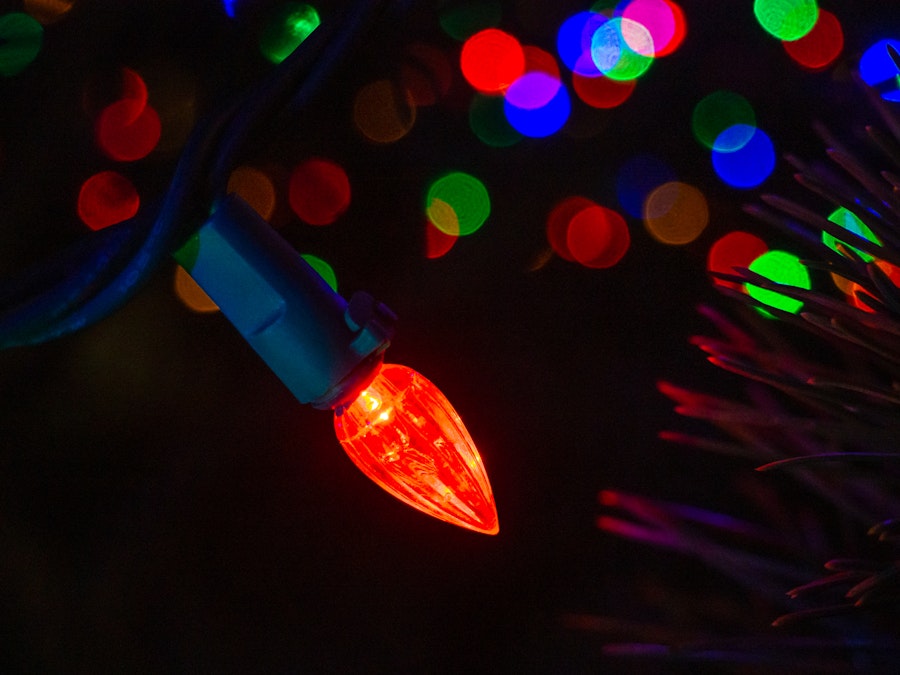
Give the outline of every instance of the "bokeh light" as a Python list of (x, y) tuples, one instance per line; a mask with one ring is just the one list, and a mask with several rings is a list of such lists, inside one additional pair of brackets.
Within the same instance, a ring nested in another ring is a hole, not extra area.
[(625, 102), (632, 94), (636, 86), (637, 80), (615, 80), (600, 74), (593, 76), (582, 75), (578, 73), (572, 73), (572, 85), (576, 95), (586, 104), (597, 109), (608, 109), (616, 107)]
[(443, 98), (449, 93), (452, 83), (453, 72), (450, 60), (444, 52), (436, 47), (422, 43), (414, 43), (403, 49), (406, 58), (401, 66), (400, 84), (409, 94), (415, 107), (421, 107), (433, 105)]
[(139, 194), (130, 180), (118, 172), (108, 170), (92, 175), (81, 186), (77, 201), (77, 212), (80, 219), (92, 230), (99, 230), (126, 220), (137, 214), (140, 204)]
[(292, 172), (289, 180), (288, 193), (290, 207), (301, 220), (311, 225), (321, 226), (333, 224), (349, 207), (351, 196), (350, 181), (343, 167), (331, 160), (320, 158), (311, 158), (297, 165)]
[(687, 25), (682, 8), (671, 0), (629, 0), (618, 12), (623, 18), (644, 26), (649, 32), (652, 40), (654, 51), (652, 55), (658, 58), (670, 55), (682, 44), (687, 32)]
[(653, 40), (649, 31), (645, 26), (634, 21), (620, 17), (615, 17), (602, 24), (594, 33), (591, 39), (591, 56), (598, 70), (609, 78), (617, 80), (633, 80), (644, 74), (653, 62), (654, 58)]
[[(458, 235), (446, 233), (437, 227), (429, 220), (425, 226), (425, 256), (429, 259), (436, 259), (444, 256), (452, 249), (458, 239)], [(451, 227), (455, 219), (455, 215), (450, 207), (450, 214), (443, 214), (438, 217), (444, 220), (445, 226)], [(458, 232), (458, 223), (455, 228)], [(437, 209), (441, 207), (436, 205)]]
[(671, 245), (683, 245), (693, 241), (701, 234), (708, 224), (709, 218), (709, 210), (707, 200), (703, 193), (693, 185), (677, 181), (672, 181), (663, 184), (653, 190), (648, 196), (643, 205), (643, 221), (648, 232), (659, 242)]
[[(873, 294), (864, 287), (856, 282), (850, 282), (846, 291), (849, 302), (855, 307), (862, 310), (873, 314), (875, 311), (869, 304), (865, 302), (861, 296), (866, 296), (870, 298), (876, 298)], [(886, 275), (888, 279), (895, 287), (900, 288), (900, 268), (885, 261), (877, 261), (876, 263), (880, 270)]]
[(272, 180), (265, 172), (250, 166), (240, 166), (230, 173), (227, 185), (227, 192), (237, 194), (265, 220), (270, 220), (275, 210), (277, 201), (276, 190)]
[(613, 210), (597, 205), (592, 205), (580, 210), (569, 220), (566, 237), (567, 248), (575, 260), (586, 267), (601, 269), (612, 267), (619, 262), (628, 250), (630, 243), (630, 234), (624, 218)]
[(145, 81), (138, 72), (130, 68), (124, 67), (120, 69), (121, 75), (122, 88), (120, 99), (130, 101), (133, 105), (132, 117), (126, 121), (129, 123), (135, 121), (140, 114), (144, 111), (148, 103), (148, 90)]
[(546, 233), (548, 242), (555, 253), (564, 259), (571, 262), (577, 262), (568, 245), (568, 231), (570, 223), (583, 210), (597, 206), (595, 202), (585, 197), (576, 195), (565, 198), (556, 204), (549, 212), (546, 223)]
[[(828, 216), (828, 220), (861, 237), (880, 246), (881, 242), (873, 232), (851, 211), (843, 207), (839, 207)], [(838, 241), (858, 255), (863, 261), (868, 262), (874, 259), (872, 255), (837, 239), (829, 233), (822, 231), (822, 242), (829, 248), (838, 253)]]
[(835, 285), (840, 291), (849, 296), (852, 292), (852, 286), (856, 283), (837, 273), (833, 272), (830, 273), (830, 277)]
[[(736, 268), (749, 268), (752, 262), (768, 250), (767, 244), (760, 238), (744, 231), (737, 230), (729, 233), (720, 238), (711, 246), (707, 256), (707, 272), (736, 275)], [(729, 281), (713, 277), (713, 283), (738, 290), (743, 290), (743, 283)]]
[(470, 103), (469, 110), (469, 124), (472, 131), (483, 143), (491, 147), (509, 147), (522, 140), (523, 135), (512, 126), (506, 116), (504, 109), (505, 103), (503, 98), (475, 93)]
[[(808, 271), (797, 256), (788, 252), (779, 250), (769, 250), (758, 257), (748, 266), (749, 270), (771, 281), (781, 284), (806, 289), (812, 287)], [(765, 305), (790, 313), (797, 313), (803, 306), (803, 302), (779, 292), (761, 288), (747, 282), (745, 289), (749, 295)]]
[(182, 266), (176, 264), (173, 285), (176, 296), (189, 309), (197, 313), (213, 313), (219, 311), (219, 307), (207, 294), (203, 289), (190, 275)]
[(337, 277), (331, 265), (321, 258), (311, 254), (301, 254), (301, 258), (321, 276), (333, 291), (338, 292)]
[(811, 70), (820, 70), (832, 64), (840, 54), (844, 46), (844, 38), (842, 26), (838, 18), (833, 13), (820, 8), (816, 23), (812, 30), (800, 39), (793, 41), (783, 41), (784, 48), (790, 57), (800, 65)]
[(482, 182), (469, 174), (462, 172), (452, 172), (434, 181), (428, 188), (425, 203), (425, 212), (430, 222), (436, 227), (446, 234), (464, 236), (470, 235), (481, 228), (490, 214), (491, 206), (488, 191)]
[(752, 129), (749, 140), (736, 150), (719, 151), (719, 138), (724, 147), (730, 148), (737, 144), (736, 138), (743, 139), (750, 131), (743, 125), (736, 125), (723, 131), (713, 148), (712, 161), (714, 169), (719, 178), (732, 187), (746, 189), (758, 186), (769, 177), (775, 168), (776, 157), (773, 145), (767, 134), (759, 129)]
[(522, 46), (515, 37), (501, 30), (491, 28), (479, 32), (468, 38), (463, 46), (460, 58), (460, 66), (463, 76), (472, 87), (483, 93), (501, 93), (525, 73), (525, 56)]
[(71, 10), (75, 4), (74, 0), (24, 0), (23, 5), (24, 11), (43, 25), (51, 24), (64, 18)]
[(543, 72), (533, 72), (522, 76), (512, 84), (506, 94), (504, 105), (504, 113), (511, 126), (522, 135), (535, 138), (547, 137), (560, 130), (568, 119), (571, 112), (571, 104), (569, 94), (560, 81)]
[(696, 104), (693, 110), (691, 123), (695, 138), (707, 148), (712, 149), (722, 132), (730, 127), (741, 125), (748, 127), (745, 137), (732, 136), (728, 139), (735, 145), (729, 148), (719, 145), (720, 152), (737, 149), (749, 140), (756, 125), (755, 111), (745, 97), (728, 90), (718, 90), (707, 95)]
[(160, 118), (162, 133), (158, 144), (153, 153), (161, 158), (174, 160), (181, 152), (195, 126), (198, 117), (204, 109), (201, 99), (201, 89), (206, 85), (198, 80), (190, 65), (173, 60), (154, 64), (151, 75), (153, 79), (153, 106)]
[(142, 106), (140, 101), (132, 98), (124, 98), (110, 104), (103, 110), (98, 118), (95, 128), (96, 141), (100, 149), (111, 159), (122, 162), (135, 161), (146, 157), (158, 144), (161, 134), (161, 124), (159, 116), (154, 108), (146, 103)]
[(862, 79), (866, 84), (881, 89), (881, 95), (885, 100), (900, 101), (900, 87), (898, 87), (898, 69), (887, 49), (888, 44), (900, 53), (900, 41), (892, 39), (882, 39), (867, 48), (860, 59), (859, 66), (859, 72)]
[(638, 154), (629, 159), (619, 168), (615, 182), (617, 199), (622, 208), (632, 217), (639, 218), (643, 217), (643, 205), (649, 194), (658, 186), (675, 180), (675, 174), (671, 167), (656, 155), (646, 154)]
[(366, 138), (374, 142), (386, 144), (398, 141), (409, 133), (415, 124), (417, 111), (412, 95), (400, 84), (387, 79), (380, 79), (363, 86), (356, 94), (353, 106), (353, 118), (355, 126)]
[(429, 224), (434, 228), (450, 237), (458, 238), (460, 233), (459, 228), (459, 219), (454, 208), (450, 204), (440, 197), (432, 197), (428, 202), (426, 206), (426, 216)]
[(260, 50), (265, 57), (274, 64), (280, 63), (296, 49), (320, 24), (320, 18), (316, 9), (309, 4), (298, 2), (283, 2), (274, 8), (262, 30), (259, 41)]
[(758, 21), (764, 30), (780, 40), (787, 41), (792, 41), (800, 39), (809, 33), (815, 25), (818, 17), (818, 6), (816, 0), (754, 0), (753, 11)]
[(441, 27), (447, 35), (461, 42), (482, 30), (498, 25), (502, 17), (502, 10), (500, 0), (462, 0), (464, 1), (450, 3), (442, 8), (439, 15), (439, 22)]
[(147, 86), (142, 76), (136, 71), (127, 67), (121, 67), (114, 70), (112, 69), (94, 72), (87, 79), (82, 90), (82, 107), (86, 115), (95, 120), (111, 102), (125, 100), (132, 102), (131, 114), (125, 119), (128, 123), (133, 122), (140, 114), (147, 105), (149, 96)]
[(34, 61), (41, 49), (43, 37), (43, 28), (37, 20), (27, 14), (19, 12), (12, 12), (0, 16), (0, 76), (13, 76), (23, 71), (28, 65)]
[(541, 72), (546, 74), (557, 80), (561, 80), (561, 75), (559, 66), (554, 56), (545, 50), (532, 45), (523, 46), (523, 52), (525, 59), (525, 73)]
[(523, 110), (534, 110), (547, 106), (553, 99), (562, 85), (558, 76), (554, 76), (542, 71), (534, 71), (525, 74), (512, 83), (505, 93), (505, 99), (508, 105)]
[(582, 11), (571, 16), (563, 22), (557, 33), (557, 51), (561, 60), (568, 69), (574, 73), (587, 76), (596, 76), (602, 74), (598, 69), (591, 56), (592, 46), (592, 39), (596, 31), (609, 20), (606, 16), (594, 11)]

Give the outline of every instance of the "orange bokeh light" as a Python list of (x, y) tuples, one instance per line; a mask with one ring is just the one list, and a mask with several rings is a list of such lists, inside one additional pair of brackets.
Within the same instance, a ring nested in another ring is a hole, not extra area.
[(230, 174), (226, 189), (228, 193), (236, 193), (265, 220), (270, 220), (275, 210), (277, 203), (276, 189), (271, 178), (264, 172), (259, 169), (249, 166), (239, 166)]
[[(861, 298), (862, 295), (876, 297), (860, 284), (850, 281), (846, 291), (848, 299), (852, 305), (864, 311), (871, 313), (876, 311)], [(877, 265), (895, 287), (900, 288), (900, 268), (892, 264), (885, 261), (876, 261)]]

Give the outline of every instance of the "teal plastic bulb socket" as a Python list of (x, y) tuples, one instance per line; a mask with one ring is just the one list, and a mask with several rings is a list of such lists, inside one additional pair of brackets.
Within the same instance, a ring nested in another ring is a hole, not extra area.
[(219, 307), (222, 312), (299, 401), (321, 409), (335, 408), (350, 403), (376, 373), (393, 333), (396, 317), (391, 310), (364, 292), (355, 293), (348, 301), (332, 290), (322, 277), (263, 219), (237, 195), (232, 194), (219, 201), (207, 222), (173, 255)]

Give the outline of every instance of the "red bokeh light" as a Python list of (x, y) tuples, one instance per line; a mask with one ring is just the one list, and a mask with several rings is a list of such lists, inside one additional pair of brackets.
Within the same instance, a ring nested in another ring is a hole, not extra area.
[[(874, 309), (861, 299), (860, 295), (865, 295), (871, 297), (876, 297), (857, 282), (850, 282), (847, 293), (848, 299), (852, 305), (862, 310), (871, 313), (875, 313)], [(896, 287), (900, 288), (900, 268), (892, 264), (885, 261), (878, 261), (876, 264), (887, 277), (890, 282)]]
[(525, 56), (522, 46), (514, 36), (497, 29), (485, 29), (471, 36), (463, 45), (460, 60), (461, 71), (471, 86), (484, 93), (501, 93), (525, 72)]
[(103, 171), (92, 176), (83, 183), (80, 189), (77, 202), (77, 212), (82, 221), (92, 230), (99, 230), (131, 218), (137, 213), (140, 203), (139, 193), (129, 179), (115, 171)]
[(566, 241), (569, 250), (574, 258), (581, 264), (587, 267), (599, 269), (611, 267), (620, 261), (630, 247), (630, 234), (624, 218), (616, 212), (597, 204), (583, 209), (572, 217), (568, 225)]
[(576, 72), (572, 74), (572, 84), (576, 94), (584, 103), (594, 108), (605, 109), (613, 108), (625, 102), (632, 94), (636, 86), (637, 80), (614, 80), (603, 75), (593, 76), (582, 75)]
[(525, 60), (525, 72), (543, 72), (555, 79), (560, 81), (561, 75), (559, 66), (554, 56), (549, 52), (538, 47), (529, 45), (523, 47), (523, 52)]
[(449, 234), (444, 232), (429, 221), (426, 222), (425, 243), (425, 254), (427, 259), (437, 259), (447, 254), (453, 247), (458, 239), (458, 235)]
[[(715, 242), (710, 249), (707, 258), (707, 271), (712, 272), (733, 275), (737, 274), (735, 268), (748, 268), (753, 261), (768, 251), (768, 247), (762, 239), (744, 231), (734, 231), (725, 235)], [(740, 291), (744, 285), (712, 277), (714, 283)]]
[(802, 38), (794, 41), (786, 41), (782, 43), (788, 55), (803, 67), (813, 70), (822, 69), (833, 63), (842, 51), (844, 44), (844, 38), (841, 24), (837, 17), (832, 13), (820, 8), (818, 18), (812, 30)]
[(351, 190), (349, 179), (344, 169), (336, 163), (326, 159), (314, 158), (297, 165), (293, 171), (289, 181), (288, 197), (291, 208), (301, 220), (311, 225), (321, 226), (332, 224), (346, 211), (350, 204)]
[(581, 211), (590, 207), (597, 206), (594, 202), (587, 198), (580, 196), (570, 196), (557, 203), (548, 215), (546, 226), (547, 239), (555, 253), (564, 259), (573, 262), (577, 261), (569, 249), (567, 241), (567, 235), (570, 221)]
[(111, 159), (122, 162), (139, 160), (147, 156), (158, 144), (161, 134), (161, 124), (157, 112), (148, 104), (142, 104), (141, 99), (124, 98), (109, 105), (102, 111), (97, 121), (95, 132), (98, 146)]

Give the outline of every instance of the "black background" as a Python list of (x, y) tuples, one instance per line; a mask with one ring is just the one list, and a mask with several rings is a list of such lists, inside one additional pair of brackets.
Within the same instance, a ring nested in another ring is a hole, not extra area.
[[(369, 144), (353, 129), (350, 108), (355, 91), (371, 79), (396, 76), (413, 40), (438, 46), (454, 64), (460, 47), (439, 29), (440, 4), (419, 3), (405, 16), (391, 14), (365, 34), (307, 112), (256, 145), (247, 162), (287, 166), (315, 153), (333, 158), (347, 167), (354, 193), (350, 211), (331, 228), (313, 229), (288, 218), (281, 232), (297, 247), (321, 255), (335, 267), (343, 294), (365, 288), (398, 312), (401, 324), (387, 359), (411, 366), (438, 384), (460, 412), (486, 461), (502, 525), (498, 537), (479, 536), (426, 517), (385, 495), (350, 463), (334, 438), (329, 414), (298, 405), (221, 316), (193, 315), (173, 296), (171, 263), (128, 305), (105, 322), (54, 343), (0, 353), (0, 662), (4, 670), (38, 672), (590, 672), (619, 665), (602, 662), (599, 635), (571, 627), (573, 614), (710, 624), (697, 630), (764, 629), (772, 616), (748, 605), (739, 625), (715, 620), (694, 606), (698, 597), (732, 598), (728, 583), (695, 564), (603, 534), (594, 526), (599, 488), (618, 488), (733, 511), (743, 508), (732, 495), (731, 476), (751, 467), (662, 443), (658, 431), (686, 427), (654, 386), (659, 379), (723, 391), (735, 384), (687, 344), (689, 335), (710, 330), (694, 309), (702, 301), (728, 306), (709, 286), (703, 264), (714, 239), (737, 227), (765, 232), (739, 210), (757, 194), (723, 187), (690, 129), (691, 108), (704, 94), (725, 87), (746, 95), (779, 152), (819, 153), (809, 122), (816, 117), (846, 131), (870, 114), (847, 72), (864, 46), (898, 28), (894, 2), (821, 2), (842, 19), (847, 44), (840, 64), (820, 73), (803, 72), (754, 21), (750, 2), (683, 1), (689, 33), (681, 50), (655, 64), (623, 107), (601, 113), (576, 104), (578, 126), (506, 149), (487, 148), (468, 129), (465, 110), (470, 92), (455, 68), (453, 89), (439, 105), (421, 109), (411, 134), (389, 147)], [(8, 277), (86, 234), (73, 210), (79, 184), (103, 167), (127, 171), (145, 196), (163, 192), (177, 156), (178, 137), (134, 165), (115, 165), (92, 146), (92, 119), (84, 112), (85, 82), (106, 82), (125, 64), (144, 74), (151, 92), (191, 90), (202, 113), (268, 70), (256, 49), (256, 31), (270, 2), (245, 3), (236, 20), (228, 19), (217, 2), (82, 2), (45, 32), (43, 52), (22, 74), (0, 82), (0, 272)], [(685, 247), (663, 247), (631, 218), (632, 248), (616, 268), (593, 271), (546, 255), (543, 218), (559, 198), (580, 193), (617, 209), (613, 185), (618, 167), (636, 152), (654, 152), (710, 199), (711, 224), (697, 241)], [(466, 170), (482, 179), (491, 193), (493, 212), (484, 228), (437, 261), (423, 257), (422, 197), (426, 184), (447, 170)], [(500, 27), (551, 52), (559, 22), (584, 6), (569, 2), (506, 3)], [(764, 188), (791, 193), (790, 172), (781, 163)], [(641, 609), (668, 587), (662, 614)]]

